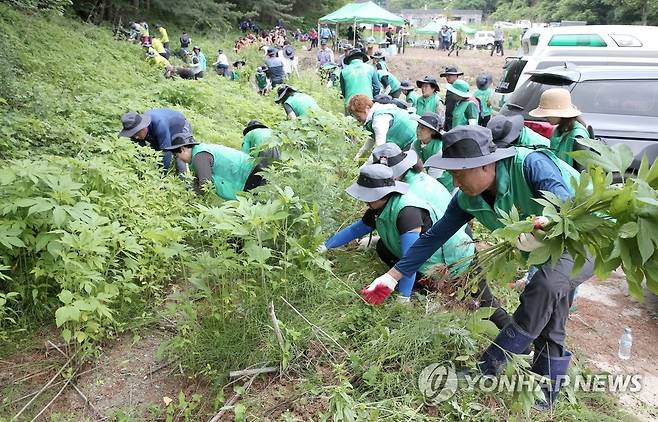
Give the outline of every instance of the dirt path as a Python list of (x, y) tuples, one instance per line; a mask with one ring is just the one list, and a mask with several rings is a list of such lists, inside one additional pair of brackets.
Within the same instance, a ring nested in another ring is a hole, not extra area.
[[(655, 358), (658, 347), (658, 323), (654, 309), (650, 311), (643, 305), (628, 296), (624, 274), (618, 271), (605, 281), (593, 280), (582, 285), (576, 300), (577, 311), (571, 315), (568, 324), (568, 341), (579, 357), (586, 359), (586, 365), (596, 372), (607, 372), (613, 374), (641, 374), (643, 389), (638, 393), (625, 393), (619, 395), (621, 403), (641, 420), (652, 421), (658, 420), (658, 363)], [(622, 360), (617, 356), (619, 340), (626, 326), (633, 330), (632, 356), (629, 360)]]
[[(471, 84), (473, 90), (475, 77), (482, 72), (488, 72), (494, 77), (494, 87), (502, 73), (502, 67), (505, 62), (505, 58), (496, 55), (490, 56), (488, 51), (478, 50), (469, 50), (460, 52), (460, 56), (456, 57), (453, 53), (449, 58), (446, 52), (421, 48), (408, 48), (404, 55), (390, 56), (386, 60), (390, 71), (401, 80), (406, 79), (413, 81), (420, 79), (427, 75), (438, 77), (445, 65), (457, 65), (465, 74), (465, 79)], [(314, 68), (316, 49), (310, 52), (302, 50), (299, 54), (302, 68)], [(442, 79), (439, 83), (444, 84), (446, 79)]]

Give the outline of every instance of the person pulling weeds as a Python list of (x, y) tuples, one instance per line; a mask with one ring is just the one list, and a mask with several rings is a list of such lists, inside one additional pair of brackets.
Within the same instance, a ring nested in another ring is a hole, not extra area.
[[(177, 133), (187, 133), (192, 134), (192, 130), (191, 126), (182, 113), (171, 109), (162, 108), (148, 110), (144, 113), (128, 112), (121, 116), (122, 129), (119, 133), (119, 137), (126, 137), (142, 146), (148, 145), (156, 151), (165, 151), (162, 164), (165, 175), (170, 167), (173, 155), (166, 148), (171, 145), (173, 135)], [(187, 169), (184, 162), (176, 160), (176, 167), (179, 174), (185, 173)]]
[[(522, 218), (534, 218), (535, 232), (518, 237), (517, 246), (522, 252), (530, 252), (541, 247), (542, 229), (551, 222), (542, 215), (543, 207), (533, 199), (544, 198), (543, 192), (550, 192), (563, 200), (573, 196), (573, 192), (567, 180), (579, 177), (578, 173), (548, 150), (535, 150), (522, 147), (496, 148), (489, 129), (478, 126), (459, 126), (444, 135), (442, 156), (437, 155), (430, 158), (425, 165), (450, 171), (458, 192), (452, 199), (443, 217), (414, 244), (394, 267), (371, 283), (366, 290), (366, 300), (373, 302), (391, 294), (400, 280), (413, 274), (461, 227), (474, 218), (491, 231), (504, 226), (500, 220), (502, 212), (509, 213), (514, 206)], [(572, 275), (575, 260), (565, 252), (553, 266), (550, 261), (539, 265), (529, 284), (520, 295), (520, 303), (508, 324), (500, 332), (493, 343), (483, 353), (478, 367), (485, 375), (495, 375), (507, 361), (510, 353), (524, 353), (533, 343), (534, 351), (532, 370), (551, 379), (554, 383), (543, 388), (545, 400), (536, 404), (539, 408), (546, 409), (552, 405), (561, 387), (559, 380), (566, 374), (572, 355), (565, 347), (566, 323), (573, 292), (577, 286), (592, 275), (593, 265), (589, 259), (577, 275)]]
[(366, 141), (354, 158), (356, 161), (375, 145), (381, 145), (387, 142), (391, 142), (397, 145), (402, 149), (408, 149), (416, 139), (416, 132), (417, 122), (413, 120), (411, 116), (407, 111), (402, 109), (391, 103), (389, 104), (376, 103), (363, 94), (357, 94), (350, 99), (348, 106), (348, 112), (368, 130), (373, 136)]
[(211, 182), (217, 195), (226, 200), (236, 199), (237, 192), (248, 191), (265, 184), (265, 180), (258, 174), (261, 169), (250, 156), (242, 152), (225, 146), (213, 144), (204, 144), (196, 142), (190, 133), (186, 133), (175, 134), (172, 140), (172, 144), (164, 149), (175, 154), (177, 158), (189, 165), (195, 176), (195, 191), (199, 194), (203, 193), (203, 186)]
[[(345, 245), (376, 230), (381, 238), (376, 243), (377, 253), (381, 260), (389, 266), (393, 266), (407, 251), (412, 244), (442, 216), (442, 210), (413, 192), (410, 184), (396, 180), (395, 175), (402, 176), (404, 166), (409, 168), (417, 162), (416, 152), (411, 151), (407, 154), (397, 154), (405, 163), (394, 169), (382, 164), (369, 164), (362, 167), (357, 182), (345, 190), (349, 195), (368, 204), (368, 209), (361, 219), (332, 236), (319, 247), (318, 251), (322, 253), (327, 250)], [(437, 249), (433, 255), (428, 257), (417, 271), (401, 278), (398, 288), (399, 292), (398, 301), (408, 303), (415, 282), (425, 274), (435, 265), (446, 265), (446, 256), (443, 249)], [(458, 235), (454, 242), (468, 241), (460, 246), (459, 252), (446, 250), (452, 258), (472, 256), (473, 246), (469, 239), (461, 239)], [(428, 181), (418, 179), (416, 188)], [(463, 270), (466, 265), (455, 269), (455, 274)], [(443, 188), (446, 198), (442, 198), (447, 201), (450, 195)], [(438, 183), (434, 188), (438, 190), (443, 189)]]
[(301, 116), (307, 115), (309, 110), (321, 110), (314, 98), (307, 94), (301, 92), (289, 85), (284, 84), (278, 87), (277, 96), (275, 102), (283, 105), (287, 118), (291, 120)]

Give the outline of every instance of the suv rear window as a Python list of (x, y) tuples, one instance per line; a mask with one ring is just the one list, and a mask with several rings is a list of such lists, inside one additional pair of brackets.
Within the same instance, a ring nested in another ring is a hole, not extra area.
[(572, 91), (572, 102), (580, 109), (590, 113), (658, 117), (658, 80), (599, 80), (597, 81), (585, 81), (578, 84)]
[(527, 62), (526, 60), (518, 59), (508, 61), (504, 68), (503, 74), (496, 88), (496, 92), (503, 93), (509, 93), (514, 91), (520, 76)]
[(531, 78), (522, 85), (520, 89), (516, 90), (507, 100), (500, 112), (505, 115), (517, 114), (522, 109), (525, 115), (531, 110), (537, 107), (542, 93), (547, 90), (553, 88), (564, 88), (569, 89), (572, 82), (561, 78), (550, 78), (543, 77), (540, 82), (535, 81)]

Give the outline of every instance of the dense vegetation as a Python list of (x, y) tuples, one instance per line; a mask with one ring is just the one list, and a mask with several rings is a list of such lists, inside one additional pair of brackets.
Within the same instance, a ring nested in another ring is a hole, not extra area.
[[(221, 389), (229, 371), (257, 364), (273, 365), (301, 379), (294, 393), (321, 401), (320, 413), (339, 422), (358, 419), (421, 420), (429, 419), (506, 420), (532, 403), (530, 392), (517, 393), (523, 400), (463, 390), (437, 408), (427, 404), (417, 389), (416, 378), (426, 364), (455, 360), (471, 368), (492, 335), (481, 314), (445, 308), (420, 296), (420, 305), (371, 307), (362, 303), (355, 290), (383, 270), (373, 253), (332, 252), (328, 260), (315, 254), (315, 248), (327, 234), (357, 217), (360, 207), (342, 193), (357, 171), (351, 158), (365, 133), (344, 115), (336, 92), (320, 88), (316, 74), (307, 71), (295, 84), (316, 97), (325, 112), (289, 122), (271, 97), (259, 97), (245, 77), (238, 83), (211, 75), (203, 81), (169, 81), (141, 60), (139, 46), (113, 41), (109, 30), (58, 16), (28, 16), (0, 4), (0, 55), (4, 65), (0, 74), (0, 159), (0, 354), (14, 353), (43, 326), (56, 330), (79, 359), (92, 359), (99, 346), (126, 332), (147, 330), (164, 316), (175, 323), (176, 333), (164, 347), (164, 357), (180, 364), (188, 376), (206, 379), (220, 398), (208, 397), (189, 420), (199, 420), (222, 403)], [(121, 113), (168, 106), (181, 111), (190, 119), (197, 140), (239, 146), (242, 126), (255, 117), (274, 127), (285, 158), (269, 175), (270, 184), (235, 201), (223, 202), (212, 193), (200, 198), (186, 190), (187, 181), (159, 174), (159, 154), (116, 137)], [(533, 415), (533, 419), (619, 420), (619, 413), (606, 397), (579, 394), (561, 402), (556, 415)], [(248, 400), (235, 409), (237, 419), (253, 414)], [(275, 308), (282, 339), (277, 339), (268, 308)], [(249, 73), (260, 60), (257, 51), (248, 52)], [(17, 410), (3, 401), (0, 414), (11, 417)], [(217, 40), (199, 39), (206, 52), (217, 46)], [(514, 370), (528, 370), (520, 360)], [(508, 293), (509, 307), (517, 299)]]

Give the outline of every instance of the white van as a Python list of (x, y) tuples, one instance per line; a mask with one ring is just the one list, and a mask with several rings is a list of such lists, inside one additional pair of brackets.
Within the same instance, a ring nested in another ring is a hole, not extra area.
[(494, 109), (501, 107), (504, 103), (506, 98), (530, 77), (526, 72), (562, 65), (566, 62), (581, 65), (597, 66), (621, 64), (646, 65), (658, 65), (658, 26), (610, 25), (593, 25), (591, 26), (574, 26), (543, 28), (531, 28), (522, 36), (522, 48), (523, 56), (506, 57), (503, 74), (492, 97)]
[(469, 44), (473, 45), (476, 48), (484, 48), (489, 49), (493, 48), (494, 42), (494, 31), (478, 31), (474, 34), (473, 39), (469, 38)]

